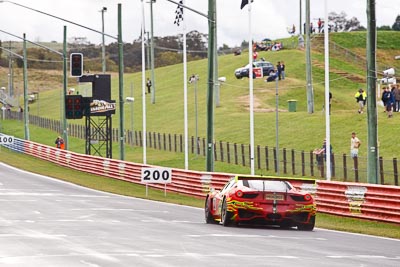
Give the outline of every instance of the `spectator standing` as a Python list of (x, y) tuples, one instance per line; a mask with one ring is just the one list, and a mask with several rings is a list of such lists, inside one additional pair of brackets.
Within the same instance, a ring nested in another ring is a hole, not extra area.
[(285, 78), (285, 66), (284, 61), (281, 61), (280, 66), (281, 64), (281, 75), (283, 81)]
[(394, 90), (393, 86), (391, 91), (388, 87), (388, 93), (385, 95), (387, 96), (386, 109), (388, 116), (388, 118), (392, 118), (393, 116), (393, 108), (395, 103), (395, 99), (393, 91), (395, 91)]
[(258, 52), (254, 50), (253, 53), (253, 61), (257, 61), (256, 60), (258, 56)]
[[(326, 161), (326, 139), (324, 139), (323, 143), (322, 148), (318, 148), (314, 149), (313, 154), (317, 155), (316, 156), (317, 163), (318, 167), (318, 168), (320, 171), (323, 165), (323, 160), (325, 159)], [(331, 144), (330, 145), (330, 151), (331, 161), (332, 163), (333, 155), (333, 148)]]
[(353, 159), (358, 157), (358, 151), (361, 144), (361, 142), (358, 137), (357, 137), (355, 132), (352, 132), (351, 137), (351, 144), (350, 148), (351, 156)]
[(366, 100), (367, 96), (366, 92), (362, 89), (360, 88), (356, 94), (355, 93), (356, 102), (358, 103), (359, 107), (358, 112), (359, 114), (363, 113), (365, 104), (366, 104)]
[(389, 91), (388, 87), (383, 87), (383, 91), (381, 97), (382, 102), (384, 106), (384, 112), (386, 112), (386, 107), (387, 101), (390, 96), (389, 95)]
[(152, 83), (150, 79), (148, 77), (147, 79), (147, 83), (146, 84), (147, 88), (147, 92), (150, 93), (151, 93), (151, 89)]
[(278, 79), (281, 80), (282, 76), (282, 69), (281, 62), (278, 62), (276, 68), (277, 66), (277, 71)]
[(317, 23), (318, 27), (318, 32), (321, 33), (322, 27), (322, 23), (321, 18), (319, 18)]
[(395, 100), (395, 102), (393, 110), (395, 112), (399, 112), (400, 110), (400, 84), (396, 84), (398, 85), (393, 85), (393, 92)]
[(65, 147), (64, 141), (62, 137), (60, 136), (58, 136), (55, 141), (56, 147), (60, 149), (64, 149)]

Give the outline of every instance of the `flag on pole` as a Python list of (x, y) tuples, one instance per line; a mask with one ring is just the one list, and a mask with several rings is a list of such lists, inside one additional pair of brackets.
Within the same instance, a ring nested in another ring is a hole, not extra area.
[(176, 10), (175, 12), (176, 16), (175, 19), (174, 24), (177, 24), (177, 26), (180, 26), (180, 22), (183, 21), (183, 0), (180, 0)]
[[(249, 2), (248, 0), (242, 0), (241, 7), (242, 10)], [(253, 1), (254, 0), (250, 1), (253, 2)]]

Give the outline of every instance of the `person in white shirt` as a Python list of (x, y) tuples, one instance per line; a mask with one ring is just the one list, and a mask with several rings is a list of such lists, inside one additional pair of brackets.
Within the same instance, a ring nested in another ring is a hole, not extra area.
[(351, 157), (354, 158), (358, 157), (358, 151), (361, 144), (361, 142), (356, 135), (356, 133), (354, 132), (352, 132), (351, 139), (351, 148), (350, 146), (351, 152)]

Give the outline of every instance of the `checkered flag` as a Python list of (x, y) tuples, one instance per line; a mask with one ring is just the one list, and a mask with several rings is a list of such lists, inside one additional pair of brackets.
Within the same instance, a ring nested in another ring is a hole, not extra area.
[(180, 22), (183, 21), (183, 0), (180, 0), (176, 10), (175, 13), (176, 15), (174, 23), (175, 24), (178, 26), (180, 26)]

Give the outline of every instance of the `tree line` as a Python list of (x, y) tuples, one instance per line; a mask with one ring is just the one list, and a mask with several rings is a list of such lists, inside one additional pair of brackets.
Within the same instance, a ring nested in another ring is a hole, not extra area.
[[(182, 35), (174, 35), (176, 36), (154, 37), (154, 61), (155, 67), (161, 67), (181, 63), (183, 50), (182, 43)], [(81, 52), (84, 56), (84, 66), (85, 72), (94, 72), (101, 71), (102, 67), (102, 63), (101, 56), (102, 52), (101, 45), (97, 45), (82, 41), (83, 38), (76, 38), (68, 44), (69, 52)], [(27, 49), (28, 60), (28, 68), (39, 69), (62, 69), (62, 58), (57, 54), (41, 48), (33, 47)], [(187, 52), (187, 60), (190, 61), (207, 58), (207, 45), (208, 35), (194, 30), (186, 34)], [(123, 55), (124, 57), (124, 72), (135, 72), (141, 70), (142, 62), (142, 43), (141, 36), (131, 43), (124, 43)], [(345, 12), (338, 13), (332, 12), (329, 15), (329, 23), (332, 32), (349, 31), (356, 31), (367, 30), (360, 23), (356, 17), (348, 18)], [(116, 42), (106, 45), (106, 59), (107, 71), (118, 71), (118, 45)], [(377, 30), (387, 30), (400, 31), (400, 15), (398, 15), (392, 26), (386, 25), (378, 27)], [(0, 49), (0, 66), (5, 67), (9, 67), (9, 54)], [(223, 44), (218, 50), (219, 53), (228, 53), (237, 48), (231, 48), (228, 44)], [(150, 45), (148, 40), (146, 40), (145, 58), (147, 66), (149, 63)], [(12, 57), (18, 67), (22, 69), (23, 63), (21, 59), (17, 57)], [(244, 48), (248, 47), (248, 41), (243, 41), (239, 48)], [(22, 50), (20, 47), (15, 53), (22, 55)], [(3, 47), (1, 40), (0, 41), (0, 46)], [(61, 48), (57, 49), (62, 52)]]

